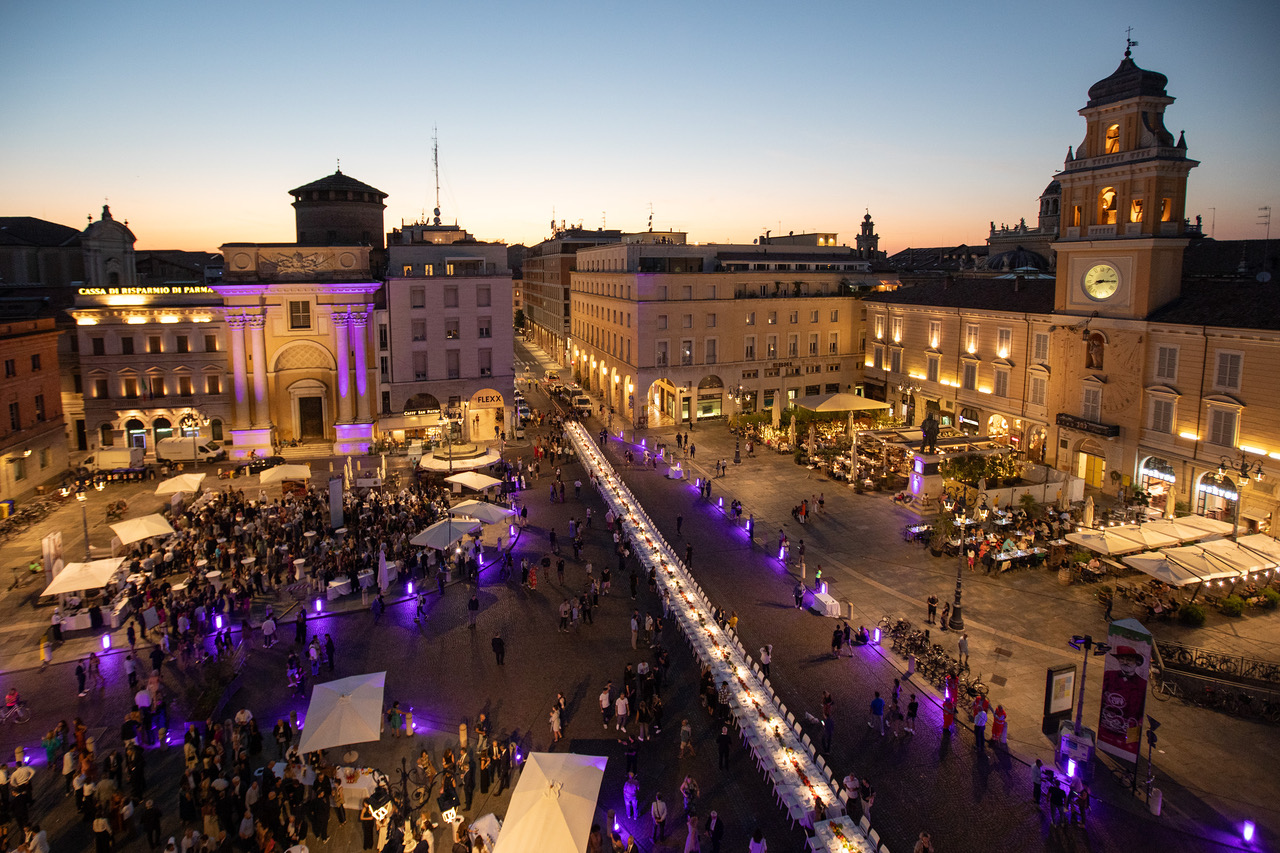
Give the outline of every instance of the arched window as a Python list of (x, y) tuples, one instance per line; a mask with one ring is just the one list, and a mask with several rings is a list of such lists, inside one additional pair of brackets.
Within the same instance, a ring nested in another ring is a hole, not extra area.
[(118, 286), (120, 282), (120, 277), (119, 272), (113, 271), (108, 273), (108, 286)]
[(1116, 224), (1117, 220), (1117, 212), (1116, 208), (1117, 200), (1116, 191), (1111, 186), (1103, 189), (1099, 195), (1099, 224), (1110, 225)]
[(223, 422), (219, 419), (214, 419), (210, 422), (211, 436), (214, 441), (223, 441)]
[(144, 424), (139, 419), (131, 419), (125, 423), (125, 429), (127, 446), (132, 447), (146, 447), (146, 435), (147, 431)]
[(171, 423), (167, 418), (160, 417), (153, 420), (153, 425), (154, 439), (157, 444), (161, 440), (167, 438), (172, 437), (173, 431)]
[(1105, 138), (1105, 154), (1111, 154), (1118, 153), (1120, 146), (1120, 129), (1118, 124), (1108, 127)]

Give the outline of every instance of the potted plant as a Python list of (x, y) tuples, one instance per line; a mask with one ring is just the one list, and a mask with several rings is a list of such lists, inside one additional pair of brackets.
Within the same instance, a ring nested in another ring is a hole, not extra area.
[(942, 556), (946, 546), (952, 539), (957, 537), (957, 526), (953, 515), (945, 511), (940, 511), (935, 519), (930, 544), (931, 554), (936, 557)]

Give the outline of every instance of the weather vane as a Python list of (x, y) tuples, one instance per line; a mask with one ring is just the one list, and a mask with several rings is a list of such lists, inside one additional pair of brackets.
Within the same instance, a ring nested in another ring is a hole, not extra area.
[(1128, 58), (1131, 56), (1131, 51), (1132, 47), (1138, 46), (1138, 41), (1131, 39), (1132, 31), (1132, 26), (1126, 28), (1126, 46), (1125, 57)]

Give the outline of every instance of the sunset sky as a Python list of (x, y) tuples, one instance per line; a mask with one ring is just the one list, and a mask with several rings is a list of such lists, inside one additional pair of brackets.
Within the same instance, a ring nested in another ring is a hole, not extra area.
[(546, 237), (551, 216), (586, 226), (644, 230), (652, 204), (655, 228), (685, 230), (698, 242), (748, 242), (764, 231), (837, 231), (850, 244), (868, 207), (886, 249), (982, 242), (991, 222), (1035, 221), (1038, 195), (1083, 135), (1088, 86), (1116, 70), (1132, 25), (1137, 63), (1169, 77), (1168, 128), (1186, 133), (1190, 156), (1203, 164), (1191, 173), (1188, 206), (1219, 239), (1262, 238), (1258, 207), (1280, 204), (1280, 100), (1274, 39), (1280, 28), (1280, 4), (1249, 2), (956, 2), (643, 3), (335, 2), (10, 2), (0, 32), (0, 215), (30, 215), (81, 228), (108, 198), (114, 215), (128, 220), (141, 248), (216, 250), (221, 243), (294, 240), (289, 189), (331, 173), (340, 157), (343, 172), (388, 192), (387, 228), (430, 212), (435, 194), (431, 158), (433, 126), (438, 128), (442, 214), (484, 240), (533, 243)]

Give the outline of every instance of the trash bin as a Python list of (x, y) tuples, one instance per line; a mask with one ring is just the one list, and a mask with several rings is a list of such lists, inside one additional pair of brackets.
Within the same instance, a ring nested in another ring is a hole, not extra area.
[(1158, 788), (1152, 788), (1148, 801), (1149, 811), (1155, 816), (1160, 816), (1162, 807), (1162, 791)]
[(0, 502), (0, 519), (5, 519), (12, 515), (14, 507), (14, 500), (4, 500)]

